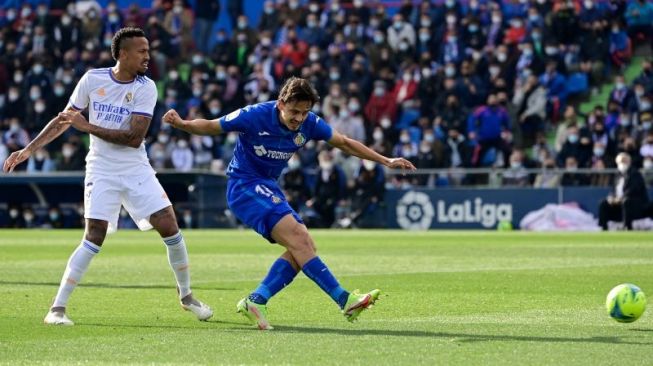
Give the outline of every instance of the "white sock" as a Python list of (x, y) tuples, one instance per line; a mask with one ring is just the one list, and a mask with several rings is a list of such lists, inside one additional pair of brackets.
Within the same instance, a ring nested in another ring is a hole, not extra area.
[(170, 237), (163, 238), (163, 240), (166, 245), (169, 263), (174, 272), (179, 290), (180, 300), (191, 293), (190, 284), (190, 280), (189, 263), (187, 251), (183, 237), (180, 231), (178, 233)]
[(88, 268), (93, 257), (100, 251), (100, 247), (91, 242), (83, 239), (80, 244), (75, 250), (70, 257), (65, 271), (62, 278), (57, 294), (52, 307), (65, 307), (71, 294)]

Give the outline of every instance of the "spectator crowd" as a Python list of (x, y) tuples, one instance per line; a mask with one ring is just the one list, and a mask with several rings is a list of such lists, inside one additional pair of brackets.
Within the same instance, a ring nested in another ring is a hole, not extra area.
[[(460, 168), (488, 167), (505, 168), (502, 185), (549, 187), (561, 185), (611, 185), (610, 175), (573, 173), (576, 168), (612, 169), (617, 152), (629, 152), (635, 166), (653, 173), (653, 66), (650, 58), (645, 58), (635, 80), (627, 84), (623, 73), (631, 61), (635, 49), (653, 47), (653, 2), (646, 0), (576, 1), (536, 0), (402, 1), (393, 9), (377, 1), (265, 0), (256, 25), (245, 15), (241, 1), (227, 0), (224, 10), (218, 1), (196, 1), (193, 6), (182, 0), (154, 0), (150, 8), (119, 8), (114, 1), (103, 8), (94, 1), (53, 0), (34, 6), (26, 2), (0, 11), (0, 160), (29, 143), (56, 113), (64, 109), (77, 80), (90, 68), (113, 66), (109, 48), (114, 31), (124, 26), (142, 27), (150, 40), (151, 56), (149, 75), (159, 87), (159, 99), (145, 144), (154, 169), (225, 171), (238, 136), (234, 133), (215, 137), (190, 136), (161, 123), (162, 114), (175, 107), (184, 118), (216, 118), (248, 104), (274, 99), (282, 81), (293, 75), (309, 79), (323, 98), (313, 109), (340, 132), (364, 142), (382, 154), (409, 158), (418, 168), (450, 169), (448, 174), (385, 177), (383, 167), (332, 151), (324, 143), (310, 143), (293, 158), (281, 180), (292, 205), (315, 226), (354, 225), (380, 203), (385, 187), (478, 184), (478, 178), (460, 173)], [(84, 170), (87, 138), (70, 129), (18, 168), (32, 172)], [(579, 113), (578, 102), (596, 94), (604, 83), (615, 83), (608, 99), (586, 114)], [(215, 24), (221, 12), (227, 12), (231, 27), (216, 29)], [(527, 168), (542, 168), (541, 175), (528, 174)], [(567, 169), (562, 177), (550, 171), (555, 168)]]

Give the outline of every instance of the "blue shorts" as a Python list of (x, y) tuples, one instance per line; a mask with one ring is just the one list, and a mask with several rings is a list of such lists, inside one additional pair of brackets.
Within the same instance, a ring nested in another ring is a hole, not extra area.
[(268, 179), (239, 179), (229, 178), (227, 186), (227, 202), (229, 207), (236, 217), (264, 237), (271, 243), (275, 243), (271, 236), (272, 229), (282, 218), (288, 214), (292, 214), (295, 219), (302, 225), (303, 221), (299, 216), (290, 206), (287, 201), (284, 194), (275, 181)]

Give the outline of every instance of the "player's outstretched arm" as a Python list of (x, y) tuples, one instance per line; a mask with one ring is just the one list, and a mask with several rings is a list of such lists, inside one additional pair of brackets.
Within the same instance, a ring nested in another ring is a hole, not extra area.
[[(60, 124), (59, 121), (59, 115), (48, 122), (48, 123), (38, 135), (23, 149), (13, 152), (5, 161), (3, 165), (3, 172), (12, 172), (16, 166), (25, 161), (30, 157), (33, 152), (46, 145), (59, 136), (66, 130), (70, 127), (69, 126)], [(74, 109), (70, 108), (68, 109), (74, 111)]]
[(217, 135), (222, 133), (223, 131), (218, 120), (195, 119), (193, 120), (183, 120), (175, 110), (171, 109), (162, 117), (163, 121), (169, 124), (173, 127), (195, 135)]
[(377, 162), (393, 169), (403, 169), (416, 170), (415, 166), (409, 161), (403, 158), (389, 158), (377, 153), (373, 150), (358, 141), (341, 134), (334, 130), (332, 138), (327, 142), (331, 145), (339, 149), (348, 154), (364, 159)]

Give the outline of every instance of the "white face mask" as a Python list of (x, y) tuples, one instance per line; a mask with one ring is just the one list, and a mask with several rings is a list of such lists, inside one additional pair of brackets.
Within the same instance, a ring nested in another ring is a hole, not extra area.
[(321, 169), (329, 171), (330, 170), (333, 168), (333, 162), (329, 161), (324, 161), (319, 164)]
[(391, 126), (391, 122), (390, 119), (386, 118), (383, 118), (380, 122), (381, 127), (384, 129), (386, 129), (390, 127)]
[(623, 174), (628, 171), (629, 165), (624, 163), (619, 163), (617, 165), (617, 169)]
[(400, 138), (400, 142), (405, 143), (411, 142), (410, 141), (410, 136), (406, 135), (401, 135)]
[(158, 142), (162, 144), (164, 144), (168, 143), (169, 139), (169, 136), (167, 135), (159, 135), (157, 139)]
[(36, 103), (34, 107), (35, 112), (38, 113), (42, 113), (44, 112), (46, 107), (45, 104), (41, 103)]
[(383, 137), (383, 132), (379, 131), (375, 131), (373, 134), (373, 139), (376, 141), (380, 141), (382, 140), (384, 136)]
[(183, 149), (187, 148), (188, 144), (189, 143), (185, 140), (179, 140), (177, 143), (177, 147), (181, 149)]
[(301, 164), (301, 163), (299, 159), (290, 159), (288, 162), (288, 166), (290, 170), (295, 170), (299, 168)]
[(367, 160), (363, 160), (363, 165), (366, 170), (374, 170), (374, 169), (376, 166), (376, 162)]
[(653, 169), (653, 160), (647, 159), (643, 161), (643, 168), (647, 170), (649, 170)]

